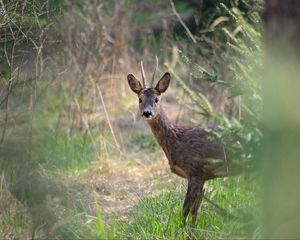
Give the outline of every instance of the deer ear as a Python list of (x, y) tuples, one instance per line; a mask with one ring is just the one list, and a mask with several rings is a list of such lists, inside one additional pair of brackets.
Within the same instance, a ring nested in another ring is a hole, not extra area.
[(166, 91), (169, 85), (171, 77), (169, 72), (166, 72), (158, 82), (155, 88), (159, 93), (162, 93)]
[(137, 94), (142, 90), (142, 86), (140, 82), (131, 74), (130, 73), (127, 77), (128, 82), (131, 89), (131, 90)]

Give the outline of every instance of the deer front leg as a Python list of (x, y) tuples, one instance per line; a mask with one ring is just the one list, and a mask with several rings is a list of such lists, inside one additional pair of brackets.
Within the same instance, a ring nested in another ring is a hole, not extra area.
[(185, 196), (183, 207), (183, 220), (185, 224), (186, 220), (186, 219), (190, 211), (190, 200), (191, 184), (189, 179), (188, 181), (188, 185), (187, 192)]
[(199, 207), (203, 196), (202, 191), (203, 193), (203, 188), (204, 182), (201, 178), (197, 177), (193, 177), (188, 180), (188, 187), (183, 206), (183, 218), (184, 222), (185, 222), (188, 215), (192, 208), (193, 219), (196, 219), (197, 213)]
[(203, 189), (204, 183), (204, 181), (199, 192), (198, 193), (198, 194), (192, 209), (192, 223), (195, 224), (196, 222), (198, 211), (199, 208), (201, 204), (204, 194), (205, 190)]

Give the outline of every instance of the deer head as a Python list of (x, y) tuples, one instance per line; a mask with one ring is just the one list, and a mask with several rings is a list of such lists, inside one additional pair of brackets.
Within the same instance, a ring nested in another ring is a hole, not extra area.
[(150, 87), (146, 87), (146, 82), (145, 75), (143, 67), (143, 63), (141, 61), (141, 72), (143, 85), (132, 75), (134, 74), (129, 74), (127, 77), (129, 85), (132, 91), (137, 94), (139, 101), (139, 106), (140, 112), (143, 118), (147, 120), (150, 120), (156, 117), (160, 110), (161, 105), (160, 102), (162, 94), (166, 91), (169, 85), (170, 81), (170, 75), (167, 71), (160, 79), (155, 87), (152, 86), (154, 81), (156, 71), (158, 66), (158, 61), (156, 57), (156, 67), (153, 73), (150, 85)]

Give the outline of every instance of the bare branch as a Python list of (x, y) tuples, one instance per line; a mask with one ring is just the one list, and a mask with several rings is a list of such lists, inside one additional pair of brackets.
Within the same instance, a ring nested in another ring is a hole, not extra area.
[(111, 122), (107, 111), (105, 102), (100, 88), (98, 84), (96, 87), (97, 87), (98, 93), (100, 97), (103, 107), (104, 111), (107, 121), (109, 127), (113, 138), (115, 143), (116, 148), (119, 150), (120, 150), (120, 146), (116, 138)]
[(12, 82), (10, 81), (8, 86), (7, 89), (7, 95), (5, 107), (5, 116), (4, 125), (1, 136), (0, 143), (1, 144), (3, 144), (5, 136), (8, 120), (8, 115), (9, 107), (8, 103), (9, 101), (9, 97), (11, 90)]
[(188, 35), (192, 40), (195, 44), (197, 42), (195, 38), (192, 33), (191, 33), (189, 29), (183, 21), (176, 9), (173, 1), (171, 0), (169, 0), (172, 8), (172, 10), (174, 14), (178, 19), (180, 23), (186, 31)]

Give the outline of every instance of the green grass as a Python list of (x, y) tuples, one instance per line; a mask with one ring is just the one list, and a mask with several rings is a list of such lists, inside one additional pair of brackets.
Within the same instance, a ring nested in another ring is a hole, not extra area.
[(7, 211), (1, 211), (0, 214), (0, 239), (6, 239), (14, 237), (15, 239), (19, 239), (23, 238), (30, 232), (29, 227), (28, 220), (25, 215), (25, 211), (23, 211), (15, 212), (14, 209), (7, 209)]
[(145, 197), (141, 199), (139, 204), (133, 206), (126, 219), (120, 220), (120, 216), (115, 213), (114, 220), (110, 219), (108, 222), (101, 212), (101, 205), (98, 206), (96, 216), (89, 215), (84, 209), (78, 210), (77, 214), (73, 213), (72, 221), (59, 232), (63, 238), (80, 239), (189, 239), (256, 239), (260, 238), (260, 217), (257, 198), (258, 184), (258, 180), (252, 180), (243, 176), (238, 176), (225, 179), (218, 179), (210, 181), (206, 185), (205, 199), (204, 199), (195, 225), (194, 226), (189, 218), (187, 224), (183, 224), (181, 216), (182, 212), (182, 206), (186, 188), (185, 184), (179, 184), (174, 189), (174, 185), (167, 186), (161, 194), (156, 196)]
[[(106, 238), (104, 234), (111, 233), (110, 237), (137, 239), (225, 239), (231, 238), (252, 239), (259, 238), (260, 235), (259, 218), (256, 195), (257, 190), (253, 181), (249, 181), (243, 177), (234, 177), (227, 179), (219, 179), (210, 181), (206, 186), (206, 197), (215, 204), (210, 203), (204, 199), (195, 225), (188, 219), (186, 226), (181, 222), (182, 207), (185, 191), (185, 186), (178, 186), (173, 190), (167, 190), (157, 197), (144, 197), (139, 204), (134, 206), (127, 220), (116, 220), (110, 225), (112, 230), (108, 230), (109, 226), (104, 227), (103, 219), (99, 216), (91, 222), (95, 221), (91, 228), (94, 232), (96, 238), (102, 237)], [(95, 222), (101, 223), (98, 229), (95, 226)]]
[(62, 134), (50, 134), (41, 141), (41, 148), (37, 150), (37, 156), (43, 156), (43, 159), (39, 159), (40, 164), (47, 170), (57, 170), (70, 171), (76, 173), (84, 170), (88, 168), (93, 160), (97, 159), (99, 149), (97, 149), (94, 143), (94, 138), (91, 136), (80, 136), (71, 138)]

